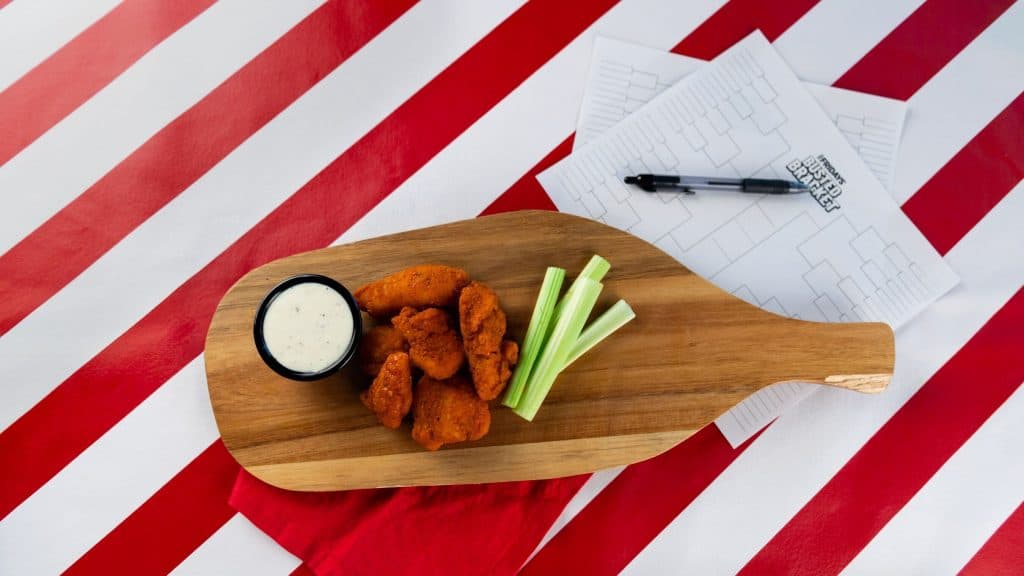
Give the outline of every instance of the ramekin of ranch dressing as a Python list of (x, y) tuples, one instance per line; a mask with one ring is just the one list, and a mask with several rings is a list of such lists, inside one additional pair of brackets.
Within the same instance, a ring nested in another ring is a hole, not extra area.
[(265, 362), (280, 375), (296, 380), (312, 380), (324, 377), (341, 368), (354, 356), (361, 334), (361, 318), (356, 302), (348, 290), (335, 280), (321, 275), (306, 274), (290, 278), (277, 285), (265, 296), (258, 309), (254, 325), (254, 336), (257, 349)]

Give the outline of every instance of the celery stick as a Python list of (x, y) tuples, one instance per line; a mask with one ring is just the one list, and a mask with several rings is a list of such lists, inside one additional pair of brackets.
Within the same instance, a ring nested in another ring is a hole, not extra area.
[(603, 286), (599, 283), (583, 277), (575, 282), (576, 290), (568, 296), (561, 316), (556, 320), (555, 325), (528, 380), (525, 392), (514, 412), (525, 419), (532, 421), (551, 388), (556, 378), (564, 366), (571, 348), (575, 343), (598, 298)]
[(555, 323), (560, 316), (565, 304), (570, 298), (581, 280), (588, 279), (599, 283), (610, 269), (610, 263), (602, 257), (595, 254), (591, 258), (576, 279), (570, 286), (565, 296), (559, 302), (556, 306), (554, 313)]
[(611, 307), (583, 330), (570, 352), (565, 364), (566, 368), (588, 351), (634, 318), (635, 314), (628, 304), (623, 300), (619, 300)]
[(591, 258), (583, 270), (580, 274), (580, 277), (592, 280), (595, 282), (600, 282), (610, 269), (610, 263), (602, 257), (595, 254)]
[(548, 267), (538, 295), (528, 328), (524, 339), (519, 361), (503, 401), (504, 405), (514, 408), (518, 405), (529, 376), (542, 347), (565, 276), (565, 270), (557, 267)]

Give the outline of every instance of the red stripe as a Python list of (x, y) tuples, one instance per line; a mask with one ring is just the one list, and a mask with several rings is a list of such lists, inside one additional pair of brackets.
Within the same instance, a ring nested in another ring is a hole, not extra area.
[(184, 0), (173, 2), (158, 0), (127, 0), (116, 7), (41, 63), (0, 93), (0, 148), (0, 167), (25, 147), (91, 97), (156, 45), (190, 21), (212, 4), (212, 0)]
[(708, 425), (684, 442), (655, 458), (627, 467), (537, 553), (522, 570), (523, 575), (564, 574), (612, 575), (618, 573), (679, 514), (726, 468), (753, 442), (756, 435), (736, 449), (732, 448), (714, 425)]
[(1024, 289), (1021, 289), (930, 379), (768, 543), (742, 570), (747, 574), (786, 573), (791, 575), (839, 573), (996, 409), (1014, 392), (1024, 379), (1024, 332)]
[(706, 60), (710, 60), (755, 30), (760, 29), (772, 42), (808, 11), (817, 4), (819, 0), (791, 0), (784, 2), (765, 2), (761, 0), (731, 0), (721, 8), (692, 33), (673, 48), (673, 52)]
[(66, 575), (104, 575), (122, 573), (129, 566), (132, 574), (167, 574), (189, 554), (221, 527), (236, 512), (227, 504), (239, 467), (220, 441), (213, 443), (69, 568)]
[[(844, 487), (865, 479), (856, 475), (864, 470), (852, 461), (844, 469), (773, 538), (748, 565), (749, 573), (758, 573), (773, 565), (794, 571), (815, 572), (825, 567), (837, 571), (847, 564), (952, 453), (1002, 401), (995, 404), (990, 396), (965, 396), (957, 409), (974, 418), (958, 424), (944, 419), (944, 413), (917, 413), (909, 402), (899, 412), (921, 429), (939, 429), (945, 433), (946, 443), (937, 445), (918, 462), (909, 462), (901, 455), (894, 458), (902, 464), (896, 479), (906, 483), (891, 490), (875, 485), (872, 495), (883, 493), (885, 498), (873, 503), (867, 495), (842, 491)], [(1021, 154), (1022, 96), (1016, 100), (994, 119), (904, 205), (904, 209), (941, 253), (945, 253), (984, 217), (1021, 179), (1024, 169), (1024, 158)], [(839, 520), (850, 537), (829, 538), (835, 546), (796, 545), (800, 538), (824, 530), (827, 522)], [(915, 46), (931, 44), (919, 37), (924, 26), (920, 16), (917, 23), (894, 32), (897, 40), (883, 42), (881, 50), (885, 54), (895, 45)], [(942, 65), (929, 60), (932, 72), (926, 75), (909, 73), (885, 86), (890, 95), (912, 94), (918, 89), (911, 83), (927, 81)], [(893, 458), (893, 452), (900, 450), (899, 438), (879, 431), (869, 444), (867, 455)], [(932, 11), (926, 19), (932, 34), (943, 38), (957, 15), (943, 19)], [(976, 182), (980, 173), (986, 186), (983, 191), (966, 193), (954, 183), (967, 176)], [(944, 384), (932, 384), (937, 375), (918, 392), (924, 403), (931, 401)], [(968, 21), (963, 26), (979, 34), (992, 18), (986, 22)], [(946, 52), (951, 57), (972, 39), (954, 35), (962, 47)], [(900, 429), (901, 421), (894, 416), (882, 430)], [(875, 61), (882, 70), (887, 69), (883, 60), (875, 60), (871, 53), (861, 63)], [(1003, 374), (1013, 373), (1013, 365), (1006, 365)], [(921, 9), (936, 10), (930, 3)], [(919, 468), (906, 473), (915, 463)], [(1018, 335), (1017, 347), (1024, 344)], [(865, 79), (872, 75), (860, 71)], [(851, 518), (851, 510), (860, 513)]]
[[(1012, 4), (1012, 0), (988, 0), (978, 9), (979, 3), (954, 0), (930, 0), (916, 10), (833, 84), (838, 87), (902, 99), (908, 98), (914, 93)], [(775, 3), (765, 3), (754, 0), (733, 0), (724, 6), (671, 51), (678, 53), (709, 60), (758, 27), (773, 41), (816, 3), (802, 0), (779, 6)], [(494, 202), (500, 206), (517, 204), (514, 197), (520, 194), (529, 195), (522, 202), (528, 205), (553, 206), (549, 198), (546, 202), (539, 199), (547, 194), (531, 177), (529, 182), (516, 185)], [(1000, 151), (1022, 149), (1019, 129), (1016, 133), (1002, 131), (995, 137), (1007, 142), (1002, 147), (992, 148), (986, 143), (986, 153), (999, 157)], [(962, 195), (956, 200), (971, 203), (980, 218), (984, 213), (980, 209), (994, 205), (992, 194), (984, 194), (978, 199), (971, 195)], [(1019, 168), (1019, 162), (1009, 162), (1003, 174)], [(950, 234), (958, 240), (969, 228)], [(555, 157), (544, 168), (560, 160), (564, 155)], [(1015, 143), (1008, 139), (1017, 136)]]
[(1024, 503), (1011, 514), (960, 572), (961, 576), (983, 576), (1019, 574), (1024, 567)]
[[(767, 3), (756, 0), (730, 0), (670, 50), (677, 53), (707, 60), (711, 59), (755, 30), (760, 29), (770, 41), (779, 36), (816, 4), (819, 0), (795, 0)], [(571, 153), (573, 134), (566, 139), (540, 161), (537, 165), (492, 203), (483, 214), (512, 210), (531, 209), (556, 210), (554, 203), (536, 180), (535, 176)]]
[[(121, 418), (200, 351), (207, 322), (222, 293), (247, 270), (270, 259), (329, 243), (404, 180), (610, 7), (609, 3), (582, 11), (556, 2), (532, 2), (524, 6), (260, 223), (50, 395), (0, 436), (0, 466), (33, 456), (29, 445), (61, 420), (61, 433), (48, 439), (54, 447), (35, 456), (60, 455), (20, 474), (44, 481)], [(353, 182), (343, 176), (357, 170), (364, 174), (367, 161), (378, 165), (380, 157), (393, 160), (394, 169), (376, 172), (391, 176), (390, 180)], [(184, 518), (176, 529), (187, 535), (192, 524), (198, 524), (200, 534), (187, 539), (195, 546), (208, 536), (204, 521)], [(155, 520), (139, 526), (166, 524), (167, 509), (148, 512), (145, 505), (135, 513)], [(494, 66), (506, 72), (489, 83), (469, 82)], [(160, 366), (131, 361), (155, 350), (163, 352)], [(405, 147), (396, 155), (394, 141), (417, 142), (424, 148)], [(179, 561), (191, 551), (180, 545), (169, 553)], [(451, 106), (452, 114), (442, 119), (428, 112)], [(0, 493), (7, 497), (11, 478), (3, 476)], [(19, 433), (18, 444), (5, 440), (12, 431)], [(552, 30), (538, 31), (536, 22), (546, 22)], [(114, 555), (121, 548), (116, 540), (108, 546)], [(233, 481), (234, 473), (225, 471), (222, 478)], [(333, 195), (349, 202), (330, 201)], [(533, 37), (541, 31), (545, 42)]]
[[(767, 567), (784, 565), (794, 554), (794, 543), (815, 530), (821, 531), (828, 521), (847, 520), (844, 515), (855, 509), (861, 516), (843, 525), (850, 538), (838, 538), (836, 546), (818, 547), (812, 551), (800, 549), (801, 564), (792, 568), (797, 571), (813, 572), (823, 566), (839, 569), (850, 561), (934, 471), (1003, 401), (993, 404), (992, 394), (1001, 394), (998, 386), (985, 387), (986, 394), (966, 395), (958, 400), (951, 395), (946, 399), (960, 411), (957, 415), (974, 417), (962, 421), (948, 419), (944, 412), (915, 412), (909, 401), (883, 428), (903, 429), (898, 416), (907, 410), (905, 419), (914, 419), (912, 425), (922, 429), (939, 429), (945, 434), (946, 444), (937, 443), (930, 448), (944, 452), (926, 454), (930, 459), (914, 462), (900, 456), (896, 457), (901, 466), (896, 480), (906, 482), (885, 492), (886, 498), (879, 501), (886, 509), (869, 506), (862, 495), (843, 491), (845, 487), (863, 480), (861, 467), (845, 468), (770, 541), (749, 564), (752, 573), (760, 573)], [(1021, 181), (1024, 156), (1020, 146), (1021, 108), (1024, 96), (1019, 96), (905, 204), (903, 208), (940, 252), (946, 252), (968, 232)], [(902, 447), (898, 436), (883, 434), (881, 429), (864, 449), (874, 445), (872, 454), (890, 457)], [(963, 187), (954, 188), (956, 179), (970, 175), (975, 181), (978, 174), (984, 174), (985, 192), (963, 194)], [(949, 384), (936, 374), (917, 394), (927, 401)], [(1011, 375), (1020, 370), (1020, 364), (997, 363), (987, 368)], [(1018, 333), (1012, 345), (1024, 348), (1024, 338)], [(1008, 384), (1015, 388), (1020, 378)], [(999, 335), (1008, 339), (1011, 333)], [(956, 191), (967, 197), (959, 198)]]
[(908, 99), (1000, 15), (1013, 4), (1015, 0), (927, 0), (874, 48), (833, 84), (837, 87), (876, 94), (902, 100)]
[[(139, 568), (139, 573), (165, 573), (175, 566), (223, 523), (230, 519), (232, 510), (226, 503), (239, 468), (218, 441), (185, 467), (152, 498), (144, 503), (116, 529), (90, 549), (70, 570), (69, 574), (110, 574), (113, 568), (124, 565), (126, 552), (144, 551), (145, 559), (128, 563)], [(491, 204), (482, 214), (529, 209), (554, 209), (554, 205), (536, 182), (535, 175), (571, 151), (572, 139), (568, 138), (543, 160), (515, 183), (509, 191), (523, 191), (507, 197), (516, 205)], [(175, 504), (175, 500), (192, 501), (201, 498), (203, 505), (187, 509), (186, 517)], [(303, 563), (292, 572), (292, 576), (311, 576), (312, 572)], [(157, 540), (153, 534), (174, 529), (171, 539)], [(203, 509), (212, 510), (209, 520)], [(213, 469), (210, 461), (222, 464)]]
[[(208, 322), (219, 299), (236, 280), (253, 267), (282, 256), (327, 245), (601, 15), (613, 4), (609, 1), (589, 3), (583, 8), (554, 0), (532, 1), (517, 11), (235, 243), (175, 291), (124, 334), (70, 377), (0, 435), (0, 469), (19, 469), (19, 474), (0, 475), (0, 519), (201, 352)], [(349, 178), (355, 174), (380, 174), (379, 180)]]
[[(595, 560), (589, 572), (602, 573), (606, 570), (596, 568), (606, 564), (617, 567), (606, 571), (612, 573), (622, 568), (689, 503), (685, 503), (673, 515), (663, 518), (642, 517), (637, 511), (657, 513), (663, 501), (648, 500), (649, 487), (623, 473), (615, 480), (630, 483), (607, 497), (614, 504), (607, 506), (599, 506), (590, 514), (591, 503), (523, 569), (532, 573), (557, 573), (557, 569), (578, 565), (578, 558), (585, 558), (588, 566)], [(503, 196), (493, 204), (505, 208), (520, 205), (517, 209), (536, 208), (545, 209), (550, 200), (532, 177), (528, 183), (516, 183), (523, 187), (516, 193), (525, 195), (520, 199)], [(956, 241), (965, 234), (1013, 187), (1011, 183), (1009, 187), (1001, 186), (983, 199), (974, 198), (975, 205), (953, 229), (957, 230)], [(656, 527), (647, 539), (638, 538), (636, 542), (628, 542), (629, 537), (640, 532), (642, 528), (620, 520), (625, 517), (649, 520)], [(687, 475), (704, 475), (704, 466), (715, 467), (714, 476), (707, 477), (706, 487), (723, 468), (705, 461), (705, 455), (693, 461), (687, 469)], [(1005, 159), (997, 154), (975, 158), (981, 162)], [(634, 546), (635, 550), (625, 550), (612, 547), (624, 544)], [(993, 150), (1018, 150), (1019, 146), (1015, 148), (997, 148)], [(608, 518), (617, 518), (614, 523), (608, 522)], [(551, 164), (561, 159), (563, 155), (555, 158)], [(563, 533), (571, 534), (561, 539)], [(757, 570), (750, 573), (761, 573)]]
[[(126, 560), (125, 550), (146, 551), (148, 561), (131, 565), (141, 573), (165, 573), (185, 557), (222, 523), (231, 518), (231, 513), (223, 514), (238, 468), (219, 440), (185, 468), (139, 509), (72, 566), (69, 574), (106, 574)], [(523, 209), (555, 209), (549, 198), (536, 183), (534, 176), (555, 161), (568, 154), (571, 149), (571, 138), (565, 141), (514, 185), (510, 190), (522, 189), (525, 193), (508, 196), (517, 204), (506, 206), (493, 204), (480, 215)], [(204, 498), (203, 507), (191, 507), (185, 515), (173, 505), (175, 500), (191, 498), (191, 494), (201, 492), (206, 496), (209, 491), (212, 499)], [(147, 542), (153, 542), (154, 533), (169, 531), (173, 537), (169, 546), (141, 546)], [(312, 576), (312, 572), (304, 563), (291, 572), (292, 576)], [(203, 461), (215, 459), (226, 462), (212, 473)], [(212, 490), (207, 486), (195, 486), (196, 480), (213, 484), (216, 488)], [(208, 519), (203, 509), (210, 509), (214, 518)], [(193, 527), (197, 519), (200, 526)]]
[[(216, 529), (207, 520), (201, 508), (190, 509), (188, 515), (183, 515), (172, 505), (175, 499), (189, 498), (189, 491), (205, 492), (208, 488), (194, 486), (195, 479), (201, 478), (216, 485), (213, 498), (223, 499), (204, 503), (213, 512), (214, 522), (226, 522), (232, 514), (221, 514), (238, 470), (237, 466), (218, 441), (167, 484), (152, 498), (72, 566), (70, 573), (95, 574), (109, 573), (111, 567), (124, 560), (124, 550), (146, 550), (150, 561), (141, 565), (140, 573), (161, 573), (177, 564)], [(523, 192), (506, 196), (516, 204), (503, 206), (495, 202), (480, 215), (523, 209), (554, 209), (553, 204), (536, 182), (535, 175), (571, 151), (572, 138), (568, 138), (509, 189)], [(174, 536), (170, 546), (142, 548), (138, 546), (150, 539), (156, 530), (165, 531), (169, 529)], [(218, 460), (226, 457), (231, 465), (225, 464), (213, 475), (201, 461), (204, 457), (208, 460), (213, 458), (214, 448), (220, 448)], [(292, 576), (311, 576), (312, 572), (304, 563), (292, 571)], [(191, 526), (198, 519), (199, 523), (196, 535), (191, 535)], [(194, 467), (205, 468), (197, 472), (189, 472)], [(189, 545), (178, 545), (184, 541)]]
[[(524, 572), (538, 574), (572, 572), (589, 573), (617, 573), (633, 558), (752, 442), (753, 438), (738, 449), (733, 449), (714, 427), (709, 426), (661, 457), (628, 467), (600, 493), (524, 567)], [(752, 0), (732, 0), (673, 48), (675, 52), (709, 60), (759, 27), (772, 41), (783, 33), (816, 3), (803, 0), (768, 6)], [(571, 135), (551, 152), (484, 212), (530, 208), (554, 209), (554, 205), (535, 179), (536, 175), (571, 152)]]
[[(543, 549), (523, 571), (539, 573), (554, 573), (561, 568), (579, 569), (581, 560), (585, 565), (581, 572), (615, 572), (623, 567), (715, 477), (732, 459), (726, 457), (724, 464), (706, 469), (705, 457), (723, 453), (728, 447), (719, 436), (719, 452), (712, 447), (696, 451), (700, 458), (685, 469), (685, 476), (659, 467), (660, 458), (628, 468)], [(521, 207), (546, 207), (550, 201), (536, 183), (533, 176), (568, 153), (571, 140), (567, 140), (489, 208), (488, 212)], [(692, 478), (695, 471), (706, 480), (701, 484), (699, 480), (693, 496), (681, 495), (682, 503), (665, 513), (666, 496), (659, 490), (650, 488), (670, 477), (668, 497), (678, 496), (677, 478)], [(648, 478), (633, 477), (632, 470), (641, 466), (648, 469)], [(985, 214), (985, 209), (968, 220), (967, 230)], [(635, 499), (657, 504), (637, 507)], [(918, 75), (918, 82), (925, 82), (934, 72), (926, 76)], [(887, 44), (886, 49), (899, 44), (894, 40)], [(683, 448), (695, 441), (697, 437), (677, 448)], [(617, 518), (615, 523), (603, 521), (609, 518)]]
[[(578, 515), (536, 556), (531, 564), (555, 567), (567, 558), (594, 558), (621, 568), (631, 559), (683, 509), (670, 516), (650, 518), (651, 525), (637, 526), (624, 524), (623, 514), (600, 507), (591, 512), (589, 506)], [(899, 68), (890, 68), (886, 59), (877, 57), (875, 53), (889, 54), (914, 48), (918, 45), (929, 46), (945, 33), (941, 26), (923, 26), (918, 22), (946, 21), (954, 17), (940, 14), (944, 5), (932, 1), (915, 14), (916, 22), (898, 27), (855, 66), (856, 72), (843, 77), (851, 88), (871, 71), (879, 73)], [(627, 511), (630, 517), (645, 514), (654, 515), (663, 503), (657, 498), (648, 498), (649, 488), (644, 482), (633, 480), (624, 473), (615, 480), (617, 494), (607, 499)], [(945, 60), (930, 59), (922, 62), (911, 61), (910, 67), (920, 65), (926, 68), (922, 74), (888, 74), (886, 83), (878, 85), (893, 93), (906, 92), (911, 95), (944, 64)], [(699, 47), (688, 47), (689, 37), (674, 50), (707, 59), (714, 57), (720, 49), (732, 44), (737, 38), (731, 38), (716, 45), (713, 34), (708, 33), (712, 48), (705, 52)], [(984, 28), (967, 22), (964, 26), (973, 32), (969, 35), (955, 35), (961, 46), (952, 51), (953, 41), (945, 41), (947, 61)], [(688, 473), (705, 477), (709, 484), (722, 469), (711, 463), (711, 474), (706, 474), (702, 460), (696, 458)], [(958, 228), (965, 232), (984, 216), (985, 210), (959, 215), (964, 218)], [(634, 542), (632, 549), (619, 549), (621, 543), (627, 542), (639, 530), (651, 536)], [(922, 38), (922, 28), (936, 38)], [(503, 198), (499, 202), (510, 204), (512, 200)], [(775, 35), (789, 28), (780, 26)], [(559, 537), (563, 533), (571, 534), (563, 539)], [(534, 182), (534, 188), (541, 188)]]
[(484, 210), (480, 216), (520, 210), (535, 209), (541, 210), (558, 211), (553, 202), (536, 180), (536, 176), (571, 153), (573, 137), (572, 135), (557, 146)]
[(939, 252), (945, 254), (979, 221), (1024, 178), (1024, 91), (948, 162), (912, 197), (903, 205), (903, 209)]
[[(415, 0), (396, 0), (372, 3), (372, 8), (353, 0), (338, 0), (320, 7), (178, 118), (171, 122), (102, 178), (0, 258), (0, 291), (6, 295), (0, 309), (0, 337), (84, 270), (130, 232), (166, 204), (407, 10)], [(139, 182), (146, 182), (146, 194), (137, 193)], [(82, 222), (104, 222), (103, 226), (82, 226)]]
[(315, 573), (304, 563), (303, 563), (290, 573), (290, 576), (315, 576)]

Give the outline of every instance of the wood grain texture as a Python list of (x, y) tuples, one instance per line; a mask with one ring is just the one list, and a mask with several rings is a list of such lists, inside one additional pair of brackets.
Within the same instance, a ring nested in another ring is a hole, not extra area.
[[(825, 384), (876, 393), (889, 383), (895, 358), (892, 329), (882, 323), (828, 324), (790, 320), (756, 308), (713, 286), (652, 245), (603, 224), (565, 214), (527, 211), (458, 222), (301, 254), (266, 264), (248, 273), (223, 297), (207, 335), (205, 361), (210, 395), (217, 424), (230, 453), (249, 471), (270, 484), (293, 490), (332, 490), (401, 485), (456, 484), (556, 477), (644, 460), (672, 447), (758, 389), (778, 382), (795, 381)], [(461, 267), (496, 291), (509, 318), (509, 334), (521, 343), (546, 266), (561, 266), (574, 275), (595, 252), (613, 263), (596, 312), (623, 298), (636, 310), (636, 319), (563, 372), (535, 420), (530, 424), (493, 402), (491, 432), (482, 440), (448, 446), (437, 452), (426, 452), (411, 439), (409, 423), (396, 431), (381, 427), (357, 397), (369, 381), (352, 367), (319, 382), (295, 382), (279, 376), (262, 363), (253, 343), (252, 326), (259, 300), (277, 283), (301, 272), (331, 276), (351, 289), (411, 265), (436, 262)]]

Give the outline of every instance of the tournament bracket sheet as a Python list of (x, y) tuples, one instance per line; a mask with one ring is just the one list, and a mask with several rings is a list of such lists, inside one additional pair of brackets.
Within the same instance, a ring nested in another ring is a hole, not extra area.
[[(573, 144), (574, 151), (596, 138), (687, 75), (706, 65), (706, 61), (645, 46), (599, 36), (595, 41)], [(891, 191), (897, 152), (908, 105), (902, 101), (806, 82), (802, 82), (805, 87), (887, 190)], [(716, 420), (716, 425), (733, 447), (737, 447), (759, 430), (816, 390), (817, 386), (787, 382), (753, 394)]]
[[(652, 242), (719, 287), (747, 301), (781, 315), (815, 321), (883, 321), (898, 327), (955, 285), (959, 280), (912, 224), (840, 132), (759, 31), (755, 32), (710, 63), (668, 88), (638, 110), (537, 177), (559, 210), (599, 220)], [(700, 192), (691, 196), (670, 192), (648, 193), (622, 183), (623, 176), (641, 173), (674, 173), (707, 176), (796, 179), (810, 186), (810, 194), (767, 196), (722, 192)], [(737, 422), (740, 434), (747, 435), (754, 423)]]
[[(594, 42), (594, 48), (573, 144), (575, 150), (597, 137), (649, 101), (662, 91), (706, 64), (706, 61), (645, 46), (599, 36)], [(805, 87), (887, 190), (891, 191), (897, 152), (905, 118), (907, 105), (902, 101), (803, 81)]]

